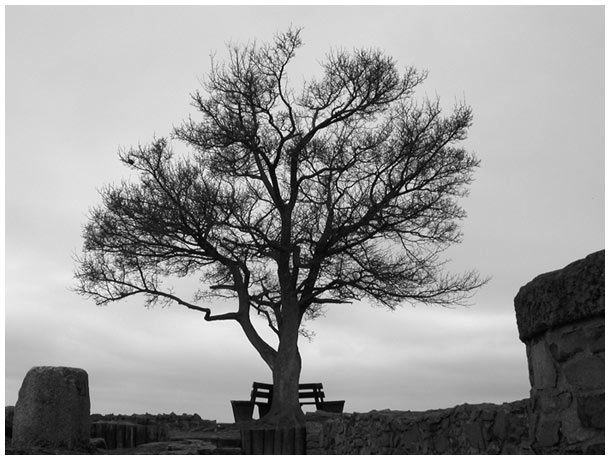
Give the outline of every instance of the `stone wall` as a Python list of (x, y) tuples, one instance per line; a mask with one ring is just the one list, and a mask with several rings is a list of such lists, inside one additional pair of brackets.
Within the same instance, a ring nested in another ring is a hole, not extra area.
[(98, 414), (91, 414), (91, 438), (104, 438), (106, 448), (111, 450), (118, 449), (129, 449), (144, 444), (169, 441), (173, 432), (198, 429), (215, 429), (217, 425), (216, 420), (204, 420), (197, 414), (186, 414), (178, 415), (174, 413), (157, 415), (147, 414), (119, 415), (111, 414), (104, 415)]
[(515, 307), (520, 338), (526, 345), (531, 390), (530, 399), (499, 405), (488, 404), (472, 405), (466, 404), (450, 409), (419, 412), (376, 411), (360, 414), (347, 414), (327, 420), (308, 422), (308, 451), (314, 449), (315, 453), (346, 454), (570, 454), (575, 453), (604, 454), (605, 413), (604, 366), (605, 344), (604, 251), (599, 251), (560, 270), (538, 276), (520, 290), (515, 299)]
[[(307, 414), (307, 450), (309, 454), (555, 454), (603, 454), (605, 450), (605, 330), (604, 251), (599, 251), (560, 270), (540, 275), (522, 288), (514, 300), (520, 338), (526, 345), (531, 390), (529, 399), (503, 404), (465, 404), (452, 408), (421, 412), (401, 411), (374, 411), (367, 413), (341, 414), (323, 413)], [(203, 420), (197, 415), (93, 415), (89, 418), (88, 377), (82, 369), (42, 367), (32, 369), (24, 380), (16, 407), (5, 407), (5, 436), (13, 435), (14, 446), (55, 445), (71, 448), (88, 442), (91, 423), (93, 436), (103, 438), (108, 448), (130, 447), (145, 443), (154, 450), (170, 451), (175, 448), (158, 441), (171, 438), (172, 430), (208, 431), (217, 429), (216, 421)], [(218, 451), (217, 446), (189, 446), (189, 453), (209, 453)]]
[(520, 337), (526, 346), (531, 389), (530, 394), (530, 439), (533, 450), (539, 454), (604, 453), (605, 369), (604, 363), (605, 347), (604, 264), (604, 251), (600, 251), (567, 266), (563, 269), (541, 275), (522, 287), (515, 299), (515, 306)]
[(322, 423), (319, 442), (321, 451), (330, 454), (356, 455), (367, 454), (531, 454), (527, 440), (528, 434), (528, 399), (500, 405), (490, 404), (465, 404), (449, 409), (420, 412), (400, 411), (374, 411), (367, 413), (345, 414)]
[(95, 414), (91, 414), (91, 422), (122, 422), (143, 425), (167, 425), (169, 429), (178, 429), (183, 430), (201, 428), (211, 429), (215, 428), (217, 424), (216, 420), (207, 420), (203, 419), (197, 414), (177, 414), (173, 413), (167, 414), (134, 414), (130, 415), (118, 414), (105, 414), (107, 415)]
[(13, 425), (14, 411), (15, 407), (13, 406), (5, 406), (5, 439), (11, 439), (12, 437)]
[(147, 424), (147, 425), (118, 421), (96, 421), (91, 424), (91, 439), (97, 438), (104, 439), (105, 449), (128, 449), (133, 448), (139, 445), (154, 442), (163, 442), (169, 440), (169, 430), (167, 425)]

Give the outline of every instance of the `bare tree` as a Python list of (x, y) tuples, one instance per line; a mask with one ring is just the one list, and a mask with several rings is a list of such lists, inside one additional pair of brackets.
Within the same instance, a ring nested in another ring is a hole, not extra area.
[[(175, 128), (172, 137), (190, 147), (186, 153), (174, 155), (167, 139), (155, 139), (151, 144), (119, 152), (124, 165), (139, 173), (139, 180), (106, 187), (102, 192), (103, 204), (93, 210), (84, 231), (84, 253), (77, 258), (77, 291), (103, 304), (143, 293), (148, 304), (171, 301), (202, 313), (207, 321), (236, 321), (273, 373), (274, 399), (267, 419), (285, 425), (302, 425), (304, 418), (298, 402), (298, 386), (301, 367), (297, 338), (304, 319), (319, 317), (324, 306), (366, 299), (393, 308), (405, 302), (446, 305), (460, 303), (483, 283), (475, 271), (453, 276), (443, 273), (439, 253), (461, 238), (456, 222), (466, 216), (455, 200), (465, 194), (479, 160), (456, 144), (465, 139), (471, 120), (471, 108), (459, 103), (448, 117), (442, 116), (439, 101), (414, 102), (413, 91), (427, 76), (411, 67), (401, 74), (393, 60), (377, 50), (333, 51), (327, 55), (321, 78), (306, 82), (300, 90), (290, 89), (286, 70), (302, 43), (299, 29), (277, 34), (271, 44), (230, 46), (227, 61), (218, 65), (214, 60), (202, 92), (191, 96), (198, 115)], [(192, 300), (179, 297), (168, 285), (174, 277), (198, 276), (200, 288)], [(235, 298), (235, 311), (215, 314), (205, 301), (211, 295)], [(252, 320), (253, 313), (262, 315), (278, 339), (275, 347), (263, 339)]]

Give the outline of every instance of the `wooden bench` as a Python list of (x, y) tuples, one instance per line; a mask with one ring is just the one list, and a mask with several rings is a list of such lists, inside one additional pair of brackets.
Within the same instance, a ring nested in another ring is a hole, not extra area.
[[(231, 401), (236, 422), (251, 419), (254, 406), (256, 405), (259, 410), (259, 418), (264, 417), (270, 409), (273, 397), (273, 385), (259, 382), (253, 382), (250, 401)], [(324, 401), (325, 396), (322, 383), (307, 383), (303, 384), (299, 384), (299, 402), (301, 406), (306, 405), (315, 405), (317, 410), (339, 413), (343, 412), (343, 409), (345, 401)], [(236, 411), (237, 406), (241, 406), (244, 410), (239, 414)]]

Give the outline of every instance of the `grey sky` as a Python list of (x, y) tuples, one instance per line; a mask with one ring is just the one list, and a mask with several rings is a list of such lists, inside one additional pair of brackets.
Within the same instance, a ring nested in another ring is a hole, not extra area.
[(5, 207), (6, 223), (5, 404), (14, 404), (26, 370), (37, 365), (68, 365), (88, 370), (93, 412), (196, 412), (206, 419), (231, 420), (229, 400), (247, 398), (252, 380), (270, 381), (270, 372), (234, 324), (205, 323), (198, 315), (177, 306), (146, 311), (140, 298), (101, 308), (71, 292), (73, 264), (71, 255), (81, 248), (80, 234), (89, 208), (100, 201), (96, 190), (129, 174), (118, 162), (117, 149), (150, 141), (154, 135), (163, 136), (191, 112), (189, 94), (197, 89), (214, 50), (222, 59), (227, 41), (265, 40), (291, 24), (303, 27), (304, 44), (290, 73), (295, 84), (314, 73), (329, 48), (379, 47), (395, 58), (400, 66), (412, 65), (429, 71), (429, 78), (416, 97), (438, 95), (447, 109), (462, 98), (473, 107), (475, 121), (465, 145), (483, 160), (468, 198), (461, 201), (469, 216), (463, 223), (464, 242), (446, 253), (454, 270), (476, 268), (494, 279), (475, 296), (471, 308), (406, 307), (392, 313), (362, 304), (329, 308), (326, 317), (308, 325), (317, 334), (313, 342), (302, 341), (303, 381), (323, 381), (329, 399), (346, 399), (346, 411), (381, 409), (425, 410), (469, 402), (505, 402), (527, 397), (529, 386), (524, 346), (518, 340), (512, 301), (520, 287), (541, 272), (553, 270), (604, 247), (604, 7), (236, 7), (6, 7), (6, 154)]

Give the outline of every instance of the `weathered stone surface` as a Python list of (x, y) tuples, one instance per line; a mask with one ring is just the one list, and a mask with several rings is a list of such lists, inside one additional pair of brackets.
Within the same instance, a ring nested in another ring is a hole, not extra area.
[(550, 390), (548, 391), (540, 392), (536, 399), (537, 410), (543, 413), (554, 413), (562, 411), (570, 407), (573, 398), (570, 392), (558, 390)]
[(129, 449), (145, 443), (169, 441), (169, 433), (167, 425), (142, 425), (124, 421), (96, 421), (91, 424), (91, 437), (104, 439), (108, 449)]
[(589, 346), (590, 351), (594, 353), (601, 352), (605, 351), (605, 324), (604, 319), (601, 319), (598, 324), (593, 325), (586, 330), (586, 339)]
[(5, 436), (7, 439), (12, 437), (13, 420), (14, 416), (14, 406), (5, 406)]
[(152, 415), (153, 414), (134, 414), (130, 415), (118, 414), (120, 415), (110, 414), (105, 415), (97, 414), (91, 414), (91, 422), (108, 422), (112, 421), (117, 422), (124, 422), (133, 423), (139, 425), (167, 425), (170, 430), (207, 429), (215, 429), (217, 425), (217, 420), (204, 420), (197, 414), (184, 414), (180, 415), (173, 413)]
[(605, 251), (601, 250), (570, 264), (563, 269), (540, 275), (520, 289), (514, 300), (520, 339), (525, 342), (549, 329), (591, 317), (604, 315), (604, 271)]
[(404, 431), (402, 436), (396, 436), (396, 440), (402, 439), (402, 443), (400, 443), (401, 446), (406, 447), (410, 449), (417, 450), (417, 446), (421, 441), (421, 436), (416, 424), (412, 424), (408, 429)]
[(107, 450), (107, 446), (104, 438), (91, 438), (90, 440), (90, 444), (94, 449), (98, 449)]
[(587, 428), (594, 428), (603, 430), (605, 427), (605, 399), (604, 394), (599, 394), (597, 395), (585, 396), (577, 398), (577, 412), (582, 425)]
[(570, 362), (565, 366), (563, 371), (568, 382), (574, 387), (581, 389), (597, 389), (604, 388), (604, 376), (605, 372), (604, 359), (596, 356), (588, 356), (581, 359), (574, 360)]
[(544, 340), (533, 340), (527, 347), (527, 358), (529, 363), (530, 373), (530, 383), (533, 389), (548, 388), (556, 387), (557, 378), (557, 374), (554, 361), (551, 357), (551, 353), (547, 344)]
[(494, 422), (492, 426), (492, 431), (493, 437), (499, 439), (503, 439), (507, 437), (508, 430), (506, 413), (503, 411), (498, 411), (495, 418)]
[(89, 445), (89, 437), (90, 425), (89, 418), (90, 404), (87, 372), (81, 369), (65, 367), (34, 367), (26, 374), (19, 393), (14, 416), (12, 445), (17, 448), (35, 446), (53, 446), (70, 449)]
[(470, 405), (466, 404), (449, 409), (423, 412), (385, 411), (374, 411), (363, 414), (343, 414), (340, 418), (328, 421), (323, 425), (321, 442), (323, 452), (327, 454), (355, 455), (364, 453), (379, 454), (466, 454), (533, 453), (523, 441), (527, 433), (527, 422), (528, 400), (499, 405), (489, 404)]
[(560, 422), (556, 421), (542, 421), (538, 426), (536, 433), (535, 444), (544, 447), (548, 447), (556, 445), (559, 441), (559, 434)]
[(466, 436), (466, 438), (469, 442), (471, 446), (476, 448), (478, 452), (484, 451), (485, 443), (481, 429), (481, 425), (474, 422), (470, 422), (465, 425), (464, 429)]
[(561, 334), (556, 334), (550, 333), (547, 339), (549, 344), (549, 348), (554, 360), (561, 362), (565, 361), (574, 355), (585, 350), (587, 339), (585, 336), (585, 331), (580, 328)]
[(569, 265), (563, 269), (539, 276), (522, 288), (515, 299), (515, 306), (520, 337), (526, 344), (531, 387), (530, 441), (537, 453), (548, 454), (584, 453), (590, 446), (604, 443), (603, 410), (605, 333), (604, 300), (604, 250)]
[(582, 445), (594, 438), (595, 431), (585, 427), (583, 425), (578, 414), (577, 408), (576, 397), (573, 404), (566, 410), (560, 413), (554, 414), (554, 419), (560, 421), (561, 425), (561, 440), (560, 445), (554, 446), (554, 449), (547, 453), (557, 453), (567, 448), (574, 448), (574, 445)]
[(605, 443), (597, 443), (587, 446), (587, 447), (584, 453), (587, 455), (604, 455), (605, 453)]
[[(422, 412), (375, 411), (364, 414), (343, 414), (340, 418), (325, 423), (321, 432), (321, 445), (323, 453), (348, 455), (367, 454), (533, 454), (603, 453), (604, 406), (603, 401), (604, 375), (603, 250), (560, 271), (537, 278), (520, 293), (522, 304), (517, 303), (517, 314), (533, 315), (528, 319), (521, 318), (520, 333), (526, 344), (531, 385), (531, 399), (502, 405), (484, 404), (476, 405), (464, 404), (451, 409)], [(591, 278), (596, 284), (590, 287)], [(527, 307), (520, 311), (518, 305)]]
[[(212, 455), (220, 453), (218, 448), (214, 445), (206, 441), (196, 439), (188, 440), (184, 440), (160, 442), (149, 443), (141, 445), (128, 453), (132, 454), (176, 455)], [(241, 454), (241, 449), (238, 451), (231, 449), (233, 451), (224, 453)]]

